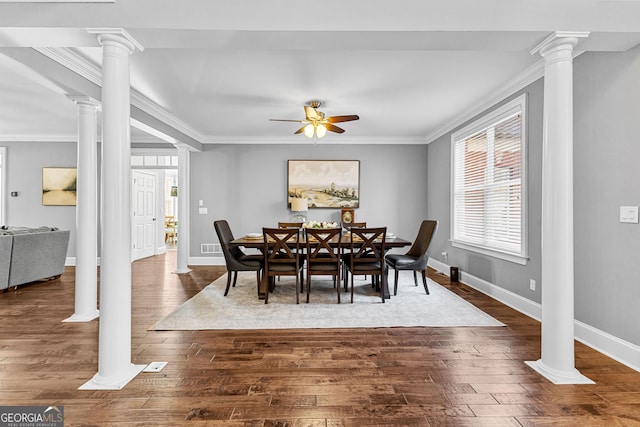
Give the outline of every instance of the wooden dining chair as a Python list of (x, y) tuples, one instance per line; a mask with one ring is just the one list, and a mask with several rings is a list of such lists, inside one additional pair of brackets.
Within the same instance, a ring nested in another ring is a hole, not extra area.
[[(362, 228), (367, 226), (367, 222), (352, 222), (348, 223), (344, 222), (343, 221), (342, 226), (347, 233), (352, 229), (350, 228)], [(343, 278), (346, 274), (346, 266), (343, 262)], [(348, 291), (348, 290), (345, 283), (345, 292)], [(365, 278), (366, 280), (366, 276), (365, 274)]]
[(343, 261), (348, 272), (344, 275), (345, 287), (348, 287), (349, 279), (349, 273), (351, 273), (351, 303), (353, 303), (354, 289), (354, 276), (359, 275), (371, 275), (380, 291), (380, 295), (383, 303), (385, 302), (384, 294), (384, 290), (386, 283), (386, 265), (384, 261), (385, 254), (386, 232), (387, 227), (382, 227), (366, 228), (352, 228), (350, 233), (349, 242), (350, 253), (343, 254)]
[[(295, 228), (299, 229), (302, 228), (303, 222), (278, 222), (278, 228)], [(303, 291), (302, 287), (304, 283), (301, 283), (301, 291)], [(278, 281), (280, 281), (280, 276), (278, 276)]]
[(278, 227), (281, 228), (301, 228), (303, 224), (303, 222), (278, 222)]
[(341, 250), (340, 246), (342, 235), (342, 228), (319, 229), (305, 228), (306, 266), (307, 271), (306, 278), (306, 302), (309, 304), (311, 284), (311, 277), (314, 275), (332, 276), (334, 280), (334, 286), (337, 290), (337, 300), (340, 304), (340, 286), (335, 285), (340, 283), (341, 267)]
[[(295, 287), (296, 293), (296, 303), (299, 304), (299, 291), (301, 283), (303, 283), (303, 276), (304, 256), (300, 253), (299, 234), (298, 228), (263, 228), (265, 262), (264, 273), (268, 280), (277, 276), (294, 276), (296, 279)], [(269, 292), (268, 288), (265, 297), (265, 304), (268, 304)]]
[(367, 223), (365, 222), (353, 222), (349, 223), (342, 223), (342, 227), (346, 230), (350, 230), (352, 228), (362, 228), (367, 226)]

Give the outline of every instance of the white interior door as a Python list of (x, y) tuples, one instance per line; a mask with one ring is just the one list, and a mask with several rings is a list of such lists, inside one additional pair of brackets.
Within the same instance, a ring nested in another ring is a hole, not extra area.
[(133, 228), (132, 233), (132, 252), (133, 260), (139, 259), (155, 255), (156, 240), (157, 234), (156, 229), (157, 225), (156, 216), (156, 181), (157, 179), (155, 174), (133, 169), (132, 174), (132, 219)]

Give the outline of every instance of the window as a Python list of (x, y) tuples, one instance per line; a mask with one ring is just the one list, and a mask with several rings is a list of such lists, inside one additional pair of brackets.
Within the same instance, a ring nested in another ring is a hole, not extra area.
[(525, 111), (526, 96), (522, 95), (452, 135), (452, 154), (451, 241), (454, 246), (501, 258), (524, 265), (527, 261), (526, 177)]

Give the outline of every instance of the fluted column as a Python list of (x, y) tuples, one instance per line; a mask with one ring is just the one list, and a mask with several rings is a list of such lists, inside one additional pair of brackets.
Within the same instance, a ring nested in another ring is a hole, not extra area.
[(103, 128), (102, 151), (102, 241), (100, 279), (100, 317), (98, 373), (82, 389), (120, 389), (138, 374), (145, 366), (131, 364), (131, 217), (130, 200), (131, 194), (130, 161), (130, 92), (129, 55), (140, 47), (124, 30), (109, 30), (100, 29), (88, 31), (97, 33), (102, 49), (102, 108)]
[(68, 322), (85, 322), (93, 320), (99, 316), (99, 312), (97, 308), (97, 235), (98, 231), (97, 202), (97, 111), (100, 104), (95, 100), (86, 96), (68, 96), (76, 104), (78, 109), (77, 173), (76, 234), (75, 300), (75, 313), (63, 321)]
[(534, 50), (544, 58), (545, 64), (544, 87), (542, 189), (542, 270), (541, 274), (542, 310), (542, 329), (541, 360), (526, 363), (555, 384), (574, 384), (593, 383), (575, 369), (574, 352), (574, 269), (573, 204), (573, 51), (580, 37), (587, 37), (589, 33), (578, 33), (558, 32), (549, 37)]
[(189, 196), (190, 182), (189, 178), (190, 174), (190, 151), (186, 146), (178, 145), (178, 185), (179, 189), (178, 198), (178, 229), (176, 274), (183, 274), (191, 271), (188, 267), (189, 243), (189, 229), (190, 225), (189, 216)]

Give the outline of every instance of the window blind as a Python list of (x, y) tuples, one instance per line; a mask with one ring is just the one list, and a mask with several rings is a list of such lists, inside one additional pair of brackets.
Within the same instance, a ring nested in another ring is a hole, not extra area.
[(470, 245), (525, 257), (525, 249), (523, 243), (523, 131), (522, 110), (512, 110), (485, 127), (468, 134), (457, 135), (453, 141), (453, 178), (452, 211), (453, 215), (452, 240)]

